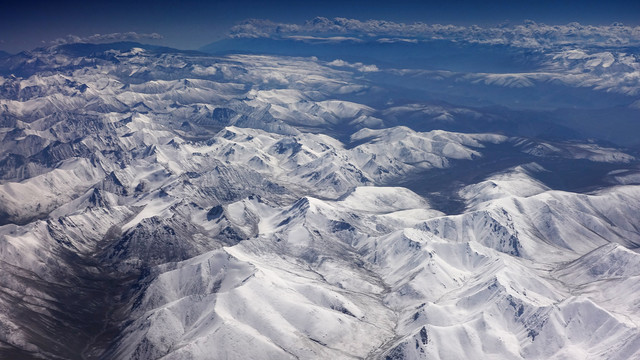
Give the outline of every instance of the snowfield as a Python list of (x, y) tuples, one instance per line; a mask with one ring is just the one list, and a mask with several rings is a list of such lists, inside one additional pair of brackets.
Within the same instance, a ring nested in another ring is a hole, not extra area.
[[(640, 359), (640, 186), (637, 153), (614, 144), (568, 138), (527, 136), (529, 122), (499, 131), (476, 131), (475, 121), (504, 125), (493, 110), (438, 103), (380, 103), (386, 87), (365, 76), (381, 76), (382, 68), (339, 60), (328, 62), (314, 58), (249, 55), (214, 56), (118, 44), (107, 50), (80, 44), (39, 49), (3, 60), (0, 84), (0, 288), (0, 358), (117, 359)], [(560, 80), (580, 88), (592, 86), (585, 68), (598, 69), (607, 80), (621, 64), (636, 70), (636, 59), (618, 54), (566, 51), (549, 57), (546, 70), (568, 69)], [(542, 74), (474, 74), (464, 75), (473, 86), (536, 88)], [(618, 81), (603, 82), (604, 91), (620, 92)], [(426, 122), (458, 130), (425, 129)], [(636, 94), (634, 79), (625, 93)]]

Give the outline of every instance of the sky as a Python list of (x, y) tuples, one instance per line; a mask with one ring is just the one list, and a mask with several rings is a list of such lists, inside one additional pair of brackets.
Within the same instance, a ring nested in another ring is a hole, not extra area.
[(161, 35), (162, 39), (144, 38), (138, 41), (185, 49), (195, 49), (225, 37), (228, 31), (234, 24), (249, 18), (267, 19), (278, 22), (302, 23), (318, 16), (330, 18), (341, 17), (363, 20), (374, 19), (408, 23), (418, 22), (464, 25), (494, 25), (507, 22), (516, 24), (528, 19), (549, 24), (564, 24), (576, 21), (584, 24), (605, 25), (617, 22), (635, 26), (640, 25), (640, 1), (611, 1), (575, 0), (561, 1), (541, 0), (486, 1), (468, 0), (430, 1), (421, 0), (370, 1), (327, 0), (312, 2), (296, 0), (261, 1), (249, 0), (196, 1), (192, 0), (176, 1), (172, 0), (108, 1), (42, 1), (18, 0), (3, 4), (0, 8), (0, 49), (12, 53), (52, 44), (56, 39), (71, 35), (85, 37), (95, 34), (134, 32), (142, 34), (156, 33)]

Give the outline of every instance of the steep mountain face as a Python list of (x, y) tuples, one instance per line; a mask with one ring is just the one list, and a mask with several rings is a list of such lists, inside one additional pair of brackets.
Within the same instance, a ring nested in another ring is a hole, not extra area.
[[(0, 265), (0, 357), (68, 359), (343, 358), (420, 359), (498, 358), (502, 359), (597, 358), (626, 359), (640, 356), (638, 296), (640, 269), (640, 164), (633, 151), (594, 140), (578, 140), (564, 124), (521, 126), (511, 112), (430, 101), (391, 103), (389, 81), (363, 75), (380, 69), (308, 58), (255, 55), (215, 56), (124, 43), (107, 45), (70, 45), (45, 48), (0, 60)], [(587, 57), (590, 65), (613, 64), (607, 56), (558, 55), (572, 71), (580, 71), (574, 62)], [(486, 88), (509, 83), (489, 77), (466, 79)], [(500, 131), (479, 132), (480, 124), (509, 124)], [(553, 138), (541, 136), (548, 128), (568, 131)]]

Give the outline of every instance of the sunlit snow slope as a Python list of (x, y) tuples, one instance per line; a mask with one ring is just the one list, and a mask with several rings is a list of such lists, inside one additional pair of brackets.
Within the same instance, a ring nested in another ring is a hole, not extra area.
[[(440, 101), (408, 99), (403, 103), (385, 101), (394, 90), (365, 75), (362, 67), (310, 58), (245, 55), (216, 56), (124, 43), (104, 45), (75, 44), (40, 49), (3, 59), (0, 68), (0, 328), (0, 358), (17, 359), (470, 359), (640, 359), (640, 165), (633, 150), (572, 136), (543, 137), (534, 127), (521, 127), (511, 112), (451, 105)], [(467, 78), (477, 86), (528, 86), (534, 77), (488, 76)], [(570, 62), (587, 58), (593, 66), (611, 62), (607, 56), (564, 53), (553, 59)], [(502, 131), (478, 131), (474, 123), (511, 124)]]

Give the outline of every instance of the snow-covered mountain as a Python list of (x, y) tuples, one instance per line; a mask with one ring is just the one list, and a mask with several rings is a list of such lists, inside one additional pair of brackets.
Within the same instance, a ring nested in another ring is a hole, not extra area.
[[(250, 358), (493, 359), (624, 359), (640, 357), (639, 305), (640, 247), (640, 163), (634, 150), (606, 142), (607, 134), (587, 140), (566, 122), (534, 119), (539, 112), (455, 105), (418, 94), (399, 100), (413, 88), (390, 84), (399, 78), (420, 78), (420, 70), (382, 74), (383, 65), (268, 55), (211, 55), (128, 43), (58, 45), (0, 59), (0, 313), (0, 358), (102, 359), (246, 359)], [(594, 88), (583, 84), (591, 78), (608, 79), (610, 67), (637, 65), (630, 56), (563, 52), (550, 57), (546, 70), (574, 80), (560, 85), (599, 95), (610, 91), (626, 101), (638, 101), (636, 91), (616, 92), (620, 84), (610, 80)], [(480, 88), (532, 86), (536, 81), (562, 82), (561, 78), (540, 80), (540, 75), (450, 74), (448, 81), (469, 83)], [(602, 73), (583, 75), (585, 67), (603, 67)]]

